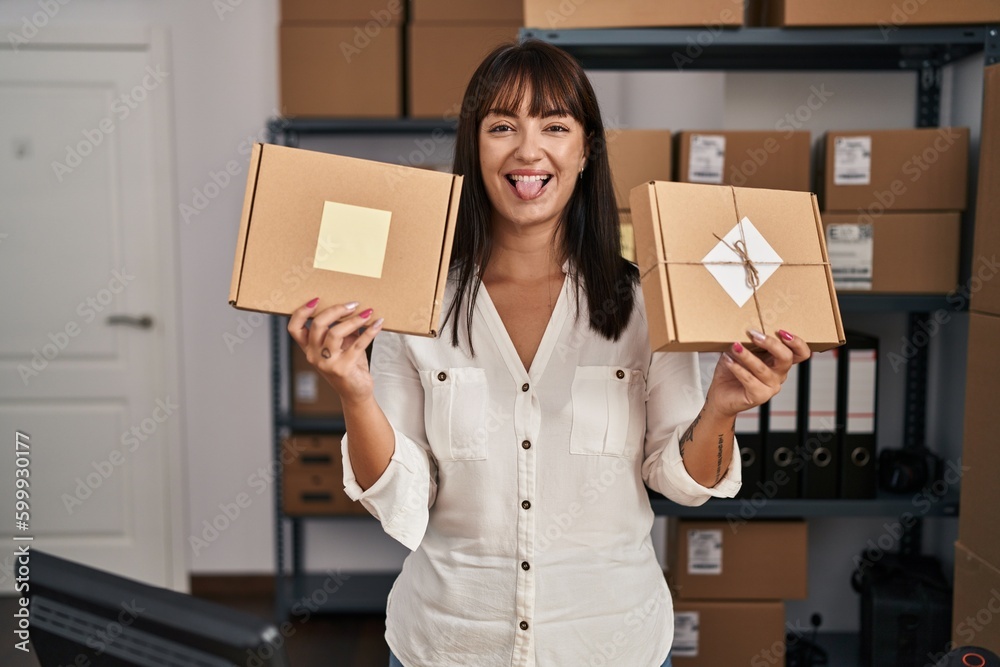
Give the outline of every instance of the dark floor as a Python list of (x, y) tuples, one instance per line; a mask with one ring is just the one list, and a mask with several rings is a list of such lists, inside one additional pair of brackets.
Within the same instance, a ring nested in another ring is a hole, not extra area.
[[(296, 622), (287, 642), (287, 648), (291, 667), (388, 667), (388, 648), (384, 640), (385, 626), (385, 614), (372, 615), (335, 615), (313, 616), (305, 623)], [(14, 648), (9, 623), (17, 604), (15, 597), (1, 596), (0, 601), (0, 618), (4, 619), (3, 641), (0, 645), (0, 666), (5, 667), (40, 667), (34, 654), (27, 654)], [(215, 602), (269, 619), (273, 618), (273, 597), (264, 595), (215, 597)]]

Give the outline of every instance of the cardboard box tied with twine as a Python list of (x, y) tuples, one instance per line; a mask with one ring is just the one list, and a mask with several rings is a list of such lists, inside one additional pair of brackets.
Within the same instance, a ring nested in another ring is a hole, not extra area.
[(655, 181), (634, 188), (630, 194), (632, 220), (652, 350), (723, 351), (736, 341), (754, 345), (746, 329), (755, 329), (771, 335), (781, 328), (803, 338), (814, 352), (844, 345), (845, 338), (815, 194), (803, 192)]

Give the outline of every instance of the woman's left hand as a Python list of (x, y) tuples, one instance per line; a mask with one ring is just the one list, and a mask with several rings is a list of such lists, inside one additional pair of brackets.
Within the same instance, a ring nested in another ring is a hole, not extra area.
[(752, 330), (749, 334), (759, 350), (755, 351), (736, 343), (723, 353), (716, 367), (707, 395), (706, 404), (712, 406), (720, 414), (731, 416), (765, 403), (778, 393), (792, 366), (809, 358), (811, 353), (807, 345), (801, 338), (782, 330), (775, 335), (764, 335)]

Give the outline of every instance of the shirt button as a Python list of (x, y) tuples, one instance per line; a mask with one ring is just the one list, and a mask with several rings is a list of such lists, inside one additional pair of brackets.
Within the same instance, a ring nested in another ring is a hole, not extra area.
[(444, 381), (448, 378), (445, 372), (439, 372), (439, 373), (437, 377), (439, 381)]
[(521, 621), (519, 625), (522, 630), (527, 630), (529, 626), (527, 622), (525, 621)]
[(623, 370), (619, 369), (616, 373), (617, 378), (622, 379), (626, 376)]
[(529, 509), (531, 505), (529, 501), (525, 500), (523, 501), (522, 501), (521, 505), (523, 509)]
[(521, 564), (522, 569), (527, 570), (531, 567), (527, 561), (523, 561)]
[(524, 383), (521, 388), (523, 392), (527, 392), (529, 389), (529, 385), (528, 383)]
[(527, 449), (528, 449), (532, 446), (531, 445), (530, 441), (526, 440), (524, 440), (521, 444), (522, 448)]

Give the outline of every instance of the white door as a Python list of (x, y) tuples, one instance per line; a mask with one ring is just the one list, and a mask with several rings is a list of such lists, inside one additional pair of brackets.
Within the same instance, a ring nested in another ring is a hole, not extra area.
[[(13, 546), (12, 535), (33, 536), (33, 547), (158, 585), (186, 590), (178, 451), (183, 416), (178, 409), (176, 298), (174, 223), (171, 219), (170, 72), (165, 48), (155, 33), (138, 31), (120, 43), (76, 43), (70, 38), (0, 50), (0, 440), (3, 444), (0, 487), (0, 542)], [(15, 525), (15, 441), (27, 434), (30, 481), (28, 526)], [(0, 552), (0, 590), (11, 591), (10, 547)]]

